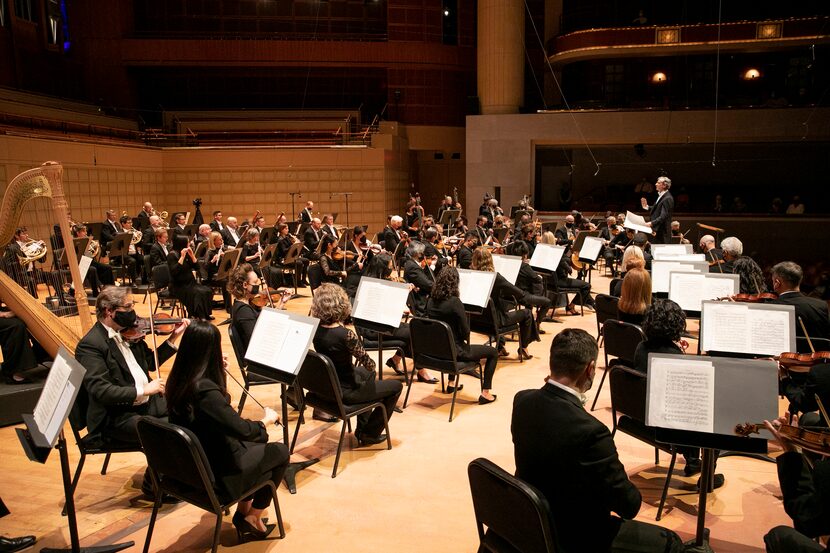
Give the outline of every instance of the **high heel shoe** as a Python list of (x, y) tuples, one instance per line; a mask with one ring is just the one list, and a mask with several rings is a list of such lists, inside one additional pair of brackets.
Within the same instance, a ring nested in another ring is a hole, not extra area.
[(506, 357), (510, 355), (504, 347), (500, 347), (498, 353), (499, 357)]
[(534, 356), (528, 353), (526, 349), (527, 348), (519, 348), (518, 352), (518, 356), (520, 360), (528, 360), (533, 358)]
[(449, 383), (446, 387), (446, 393), (450, 394), (457, 390), (460, 391), (463, 389), (464, 385), (462, 384), (458, 384), (457, 386), (450, 384)]
[(399, 368), (398, 367), (390, 357), (385, 363), (386, 366), (392, 368), (395, 373), (399, 375), (405, 375), (405, 372)]
[(497, 395), (493, 394), (492, 399), (488, 399), (486, 398), (482, 395), (479, 396), (478, 400), (478, 404), (480, 405), (484, 405), (492, 403), (496, 401), (497, 397)]
[(262, 540), (268, 537), (276, 527), (276, 524), (265, 524), (265, 530), (260, 530), (247, 521), (245, 517), (237, 517), (235, 513), (232, 521), (237, 531), (239, 541)]

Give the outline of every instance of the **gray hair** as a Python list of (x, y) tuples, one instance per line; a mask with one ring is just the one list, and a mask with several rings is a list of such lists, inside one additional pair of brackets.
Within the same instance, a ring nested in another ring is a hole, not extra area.
[(795, 288), (799, 287), (803, 278), (803, 269), (797, 264), (790, 261), (786, 261), (776, 264), (772, 269), (772, 275), (777, 278), (787, 283), (791, 286)]
[(200, 225), (198, 230), (200, 232), (207, 229), (208, 231), (211, 228), (209, 224), (204, 224)]
[(419, 262), (423, 257), (425, 246), (422, 242), (418, 241), (412, 241), (406, 250), (406, 254), (411, 258)]
[(131, 289), (127, 287), (118, 287), (113, 285), (109, 285), (101, 289), (97, 297), (95, 305), (97, 321), (103, 320), (106, 316), (106, 310), (113, 310), (119, 307), (129, 295)]
[(667, 189), (670, 189), (672, 184), (671, 179), (665, 176), (660, 176), (662, 177), (658, 177), (657, 181), (658, 183), (662, 182), (665, 185)]
[(724, 252), (729, 254), (734, 257), (738, 257), (742, 255), (743, 249), (742, 242), (738, 238), (734, 237), (728, 237), (721, 241), (721, 248)]
[(711, 235), (705, 235), (700, 238), (700, 244), (714, 244), (715, 240), (713, 236)]
[(260, 233), (258, 229), (254, 228), (249, 228), (246, 232), (246, 240), (250, 240), (254, 238), (255, 237), (259, 236)]
[(391, 217), (390, 221), (394, 223), (402, 223), (403, 221), (402, 217), (398, 216), (399, 215), (395, 215)]

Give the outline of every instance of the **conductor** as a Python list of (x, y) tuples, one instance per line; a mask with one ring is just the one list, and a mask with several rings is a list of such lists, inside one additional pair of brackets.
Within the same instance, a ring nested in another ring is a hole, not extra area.
[(644, 210), (649, 210), (650, 222), (646, 223), (653, 230), (654, 238), (650, 241), (654, 244), (671, 244), (671, 223), (673, 215), (674, 205), (674, 199), (670, 192), (671, 185), (671, 181), (668, 177), (662, 176), (657, 179), (655, 186), (658, 193), (657, 199), (653, 205), (649, 206), (646, 197), (641, 197), (641, 205)]

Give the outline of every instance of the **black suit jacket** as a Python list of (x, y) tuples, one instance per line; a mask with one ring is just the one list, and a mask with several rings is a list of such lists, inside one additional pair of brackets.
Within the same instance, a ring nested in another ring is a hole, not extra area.
[(776, 461), (785, 510), (792, 519), (795, 529), (808, 537), (813, 538), (830, 533), (830, 461), (825, 460), (816, 462), (815, 467), (811, 474), (801, 454), (797, 452), (786, 452), (779, 456)]
[(426, 312), (426, 305), (434, 283), (432, 276), (428, 273), (429, 269), (422, 269), (420, 265), (412, 259), (408, 259), (405, 263), (404, 268), (404, 280), (408, 283), (414, 284), (416, 289), (411, 292), (412, 303), (413, 310), (417, 316), (424, 316)]
[(426, 313), (429, 318), (445, 322), (451, 328), (456, 345), (459, 350), (469, 353), (469, 346), (470, 330), (468, 318), (465, 311), (464, 305), (458, 297), (453, 296), (445, 300), (437, 301), (431, 298), (427, 301)]
[(303, 241), (304, 245), (307, 250), (307, 253), (311, 253), (315, 252), (320, 239), (322, 239), (324, 235), (322, 228), (316, 231), (316, 237), (315, 235), (315, 231), (312, 227), (308, 227), (305, 232), (303, 237)]
[(657, 244), (672, 244), (671, 233), (671, 224), (674, 207), (674, 200), (670, 191), (666, 191), (655, 203), (650, 209), (650, 219), (652, 230), (655, 235), (650, 242)]
[[(132, 405), (136, 399), (135, 382), (125, 359), (114, 340), (109, 338), (106, 329), (101, 322), (97, 322), (78, 344), (75, 355), (76, 359), (87, 371), (84, 377), (84, 385), (89, 397), (89, 403), (87, 411), (87, 423), (88, 431), (92, 436), (106, 435), (107, 427), (136, 415), (140, 406)], [(149, 370), (155, 370), (152, 351), (143, 340), (129, 345), (138, 364), (149, 378)], [(158, 349), (159, 364), (162, 364), (177, 351), (165, 341)]]
[(578, 397), (547, 382), (541, 389), (521, 391), (515, 396), (511, 427), (513, 437), (517, 477), (536, 487), (546, 496), (551, 508), (551, 520), (562, 551), (571, 553), (608, 551), (619, 526), (610, 512), (614, 512), (624, 519), (632, 519), (638, 513), (641, 502), (640, 492), (630, 481), (621, 462), (609, 431), (605, 425), (584, 410)]
[(137, 215), (139, 225), (138, 225), (137, 229), (143, 231), (150, 226), (149, 218), (150, 216), (142, 209)]
[(634, 358), (633, 360), (622, 360), (628, 364), (633, 363), (633, 368), (644, 373), (648, 373), (648, 356), (650, 353), (669, 354), (682, 354), (683, 352), (680, 347), (668, 340), (647, 340), (637, 345)]
[(571, 246), (575, 240), (568, 238), (568, 229), (565, 227), (560, 227), (555, 230), (554, 233), (556, 240), (557, 245), (562, 245)]
[(166, 254), (159, 243), (154, 243), (150, 248), (149, 252), (151, 263), (151, 267), (167, 263), (167, 256), (171, 250), (168, 244), (168, 253)]
[(109, 220), (105, 220), (102, 224), (101, 243), (101, 247), (104, 248), (111, 242), (118, 233), (123, 231), (121, 225), (116, 222), (116, 225), (118, 230), (114, 229), (112, 225)]
[(529, 264), (523, 262), (520, 268), (516, 282), (516, 286), (524, 292), (531, 295), (542, 296), (544, 291), (543, 278), (539, 274), (535, 272)]
[(300, 221), (304, 223), (311, 223), (311, 222), (313, 218), (311, 212), (306, 208), (304, 208), (300, 213)]
[(471, 249), (466, 246), (463, 246), (457, 250), (456, 255), (457, 267), (465, 269), (470, 269), (472, 261), (473, 253)]
[[(802, 320), (810, 337), (830, 338), (830, 316), (828, 313), (828, 304), (824, 301), (817, 298), (808, 297), (799, 292), (789, 292), (781, 295), (774, 303), (785, 305), (794, 305), (796, 316)], [(796, 320), (796, 334), (799, 336), (804, 336), (804, 332)]]
[(400, 240), (395, 230), (388, 226), (384, 228), (382, 234), (378, 238), (382, 245), (385, 250), (391, 254), (395, 253)]

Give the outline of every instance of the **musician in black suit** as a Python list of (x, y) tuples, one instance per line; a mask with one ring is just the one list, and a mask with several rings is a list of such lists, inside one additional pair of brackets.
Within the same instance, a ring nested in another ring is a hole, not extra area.
[(213, 219), (210, 223), (210, 227), (212, 231), (218, 232), (223, 235), (223, 241), (224, 239), (224, 234), (226, 226), (222, 221), (223, 215), (221, 210), (213, 211)]
[(378, 239), (385, 250), (391, 254), (398, 253), (398, 257), (400, 257), (401, 253), (397, 251), (398, 245), (403, 237), (401, 230), (403, 219), (399, 216), (395, 215), (390, 218), (389, 226), (385, 227)]
[[(794, 305), (797, 318), (801, 320), (810, 338), (830, 338), (830, 319), (827, 302), (820, 299), (806, 296), (800, 292), (800, 285), (803, 278), (803, 272), (800, 266), (793, 262), (785, 261), (774, 266), (772, 270), (772, 278), (773, 288), (778, 297), (775, 303), (785, 305)], [(798, 336), (804, 336), (804, 329), (797, 321), (796, 326), (796, 332)]]
[(340, 236), (338, 231), (334, 226), (334, 220), (332, 215), (326, 213), (322, 220), (322, 228), (323, 232), (332, 236), (335, 240), (339, 240)]
[(616, 551), (667, 552), (682, 552), (682, 542), (674, 532), (652, 525), (632, 520), (638, 513), (642, 500), (640, 492), (628, 478), (608, 428), (584, 410), (585, 394), (591, 388), (595, 374), (598, 349), (595, 338), (582, 329), (565, 329), (554, 338), (550, 352), (550, 374), (545, 385), (540, 389), (520, 391), (515, 397), (511, 424), (517, 477), (534, 486), (546, 497), (551, 509), (551, 522), (560, 550), (568, 553), (585, 552), (595, 553)]
[[(167, 229), (159, 228), (152, 233), (155, 235), (155, 241), (149, 249), (151, 268), (159, 265), (166, 264), (168, 255), (170, 252), (170, 247), (168, 241), (169, 234)], [(151, 232), (148, 228), (148, 233)]]
[(471, 232), (475, 233), (479, 244), (484, 245), (487, 241), (490, 234), (487, 227), (488, 223), (487, 217), (483, 215), (479, 215), (476, 221), (476, 225)]
[(234, 248), (239, 246), (240, 241), (242, 241), (244, 237), (240, 234), (240, 230), (237, 219), (234, 217), (229, 217), (225, 226), (225, 231), (223, 237), (224, 243)]
[(642, 196), (641, 201), (642, 208), (649, 211), (650, 221), (646, 223), (652, 230), (655, 236), (651, 239), (654, 244), (672, 244), (671, 231), (671, 223), (673, 215), (674, 205), (674, 199), (670, 192), (671, 185), (671, 181), (667, 176), (662, 176), (657, 179), (655, 186), (658, 193), (658, 197), (654, 204), (649, 206), (646, 198)]
[(304, 249), (304, 257), (310, 260), (315, 260), (319, 258), (319, 254), (317, 250), (318, 245), (324, 234), (321, 227), (321, 221), (315, 217), (304, 233), (303, 237)]
[(178, 235), (173, 244), (174, 249), (167, 255), (167, 264), (170, 270), (170, 293), (182, 302), (190, 316), (194, 318), (213, 320), (212, 311), (212, 302), (213, 292), (211, 288), (197, 283), (194, 276), (193, 271), (198, 269), (197, 260), (193, 251), (189, 246), (187, 237), (183, 235)]
[[(735, 261), (741, 257), (743, 253), (743, 248), (742, 243), (737, 237), (726, 237), (721, 242), (721, 249), (723, 262), (719, 265), (724, 274), (734, 274), (734, 269)], [(710, 268), (710, 272), (714, 272), (711, 267)]]
[(456, 253), (456, 264), (458, 268), (466, 269), (470, 269), (473, 257), (473, 252), (478, 242), (477, 234), (473, 231), (468, 231), (465, 236), (465, 239), (461, 246)]
[(554, 236), (556, 240), (556, 245), (563, 245), (568, 247), (572, 246), (576, 237), (576, 228), (575, 217), (570, 214), (565, 217), (565, 226), (557, 228), (554, 232)]
[(175, 217), (175, 224), (171, 227), (169, 232), (170, 236), (169, 236), (171, 244), (175, 244), (175, 240), (177, 236), (186, 236), (189, 241), (189, 237), (185, 229), (186, 227), (186, 218), (184, 213), (178, 213)]
[[(13, 240), (6, 246), (2, 262), (2, 270), (5, 272), (22, 287), (26, 288), (29, 293), (35, 298), (38, 298), (37, 287), (37, 275), (38, 269), (36, 269), (33, 262), (28, 262), (24, 265), (21, 260), (25, 258), (23, 248), (30, 240), (27, 227), (23, 226), (15, 229)], [(41, 264), (44, 258), (41, 258)]]
[(149, 225), (140, 229), (142, 232), (142, 238), (139, 245), (145, 255), (149, 255), (151, 249), (156, 240), (155, 230), (163, 228), (160, 217), (156, 216), (151, 216), (149, 219)]
[(796, 445), (780, 434), (779, 430), (782, 424), (787, 424), (787, 419), (783, 417), (775, 422), (765, 421), (765, 425), (779, 443), (784, 452), (776, 458), (780, 488), (786, 513), (791, 517), (794, 527), (779, 526), (771, 530), (764, 538), (767, 553), (825, 553), (829, 550), (815, 540), (830, 533), (830, 460), (820, 460), (815, 462), (812, 470), (802, 454), (798, 452)]
[(719, 248), (716, 247), (715, 238), (711, 235), (705, 235), (699, 239), (699, 247), (709, 265), (709, 273), (720, 273), (724, 272), (722, 266), (724, 262), (723, 257), (723, 251)]
[[(106, 442), (138, 444), (136, 425), (141, 416), (167, 417), (167, 406), (164, 398), (165, 382), (161, 377), (151, 381), (149, 373), (155, 370), (153, 353), (143, 338), (132, 342), (125, 341), (119, 331), (135, 325), (136, 317), (129, 288), (109, 286), (104, 288), (96, 299), (96, 310), (97, 322), (79, 342), (75, 354), (76, 360), (85, 367), (84, 387), (89, 397), (86, 419), (88, 431), (92, 439), (99, 438)], [(174, 344), (186, 326), (186, 322), (177, 328), (157, 350), (160, 365), (176, 353), (176, 348)], [(146, 473), (142, 489), (147, 493), (152, 492)]]
[(106, 211), (106, 220), (102, 223), (101, 238), (101, 246), (105, 251), (108, 250), (108, 246), (115, 236), (123, 231), (123, 230), (115, 213), (115, 211), (110, 209)]
[(308, 200), (305, 207), (300, 213), (299, 216), (299, 220), (303, 223), (310, 223), (314, 220), (313, 211), (314, 205), (313, 201)]
[(424, 253), (425, 247), (423, 243), (419, 242), (412, 242), (407, 249), (408, 258), (404, 265), (404, 280), (415, 287), (411, 292), (412, 307), (413, 311), (416, 316), (425, 316), (426, 312), (426, 305), (431, 291), (434, 284), (434, 277), (427, 265)]
[[(287, 253), (294, 244), (298, 242), (297, 238), (289, 233), (288, 224), (282, 223), (277, 226), (277, 246), (274, 258), (272, 264), (279, 268), (283, 267)], [(298, 256), (294, 263), (294, 270), (297, 275), (297, 283), (298, 287), (307, 287), (307, 272), (309, 261), (306, 257)]]

